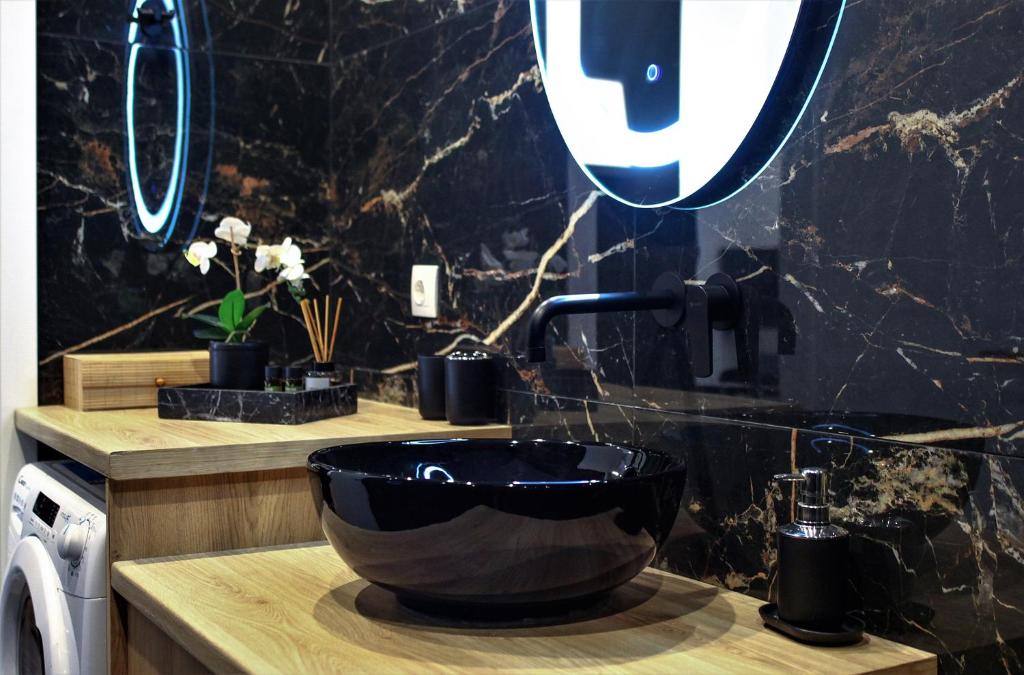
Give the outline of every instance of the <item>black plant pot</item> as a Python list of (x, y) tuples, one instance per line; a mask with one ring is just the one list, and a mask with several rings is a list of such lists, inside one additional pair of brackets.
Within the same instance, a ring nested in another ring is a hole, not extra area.
[(265, 342), (253, 341), (238, 343), (228, 343), (212, 340), (209, 345), (210, 359), (210, 372), (211, 384), (214, 388), (251, 390), (262, 389), (264, 385), (264, 368), (268, 364), (269, 356), (268, 346)]

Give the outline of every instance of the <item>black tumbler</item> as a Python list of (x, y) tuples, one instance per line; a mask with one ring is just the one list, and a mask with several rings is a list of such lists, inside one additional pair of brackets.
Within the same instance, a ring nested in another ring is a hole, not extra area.
[(457, 351), (446, 358), (445, 365), (445, 410), (448, 421), (453, 424), (462, 425), (476, 425), (489, 423), (495, 421), (496, 380), (494, 359), (491, 354), (481, 351)]
[(418, 364), (417, 383), (419, 398), (419, 411), (423, 419), (432, 420), (445, 420), (445, 356), (419, 355), (417, 360)]

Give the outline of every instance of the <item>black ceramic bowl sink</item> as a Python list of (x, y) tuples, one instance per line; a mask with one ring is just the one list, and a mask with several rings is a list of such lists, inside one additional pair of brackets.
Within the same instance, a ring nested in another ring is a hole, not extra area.
[(649, 564), (673, 525), (685, 485), (685, 468), (682, 461), (660, 453), (606, 444), (586, 444), (543, 441), (445, 440), (371, 443), (323, 449), (312, 454), (308, 460), (312, 490), (324, 532), (337, 553), (360, 577), (395, 592), (405, 604), (432, 610), (542, 610), (591, 601), (633, 578)]

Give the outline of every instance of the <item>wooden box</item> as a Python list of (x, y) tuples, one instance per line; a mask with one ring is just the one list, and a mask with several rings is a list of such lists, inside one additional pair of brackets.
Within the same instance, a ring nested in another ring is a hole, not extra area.
[(149, 407), (157, 406), (157, 391), (159, 387), (204, 384), (209, 382), (209, 354), (207, 350), (154, 352), (74, 354), (63, 356), (64, 386), (64, 404), (76, 410), (92, 410)]

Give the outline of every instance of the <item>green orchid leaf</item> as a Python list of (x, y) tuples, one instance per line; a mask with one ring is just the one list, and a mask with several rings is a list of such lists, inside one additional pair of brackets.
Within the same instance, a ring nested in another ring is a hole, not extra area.
[(245, 306), (245, 297), (242, 291), (235, 289), (226, 294), (218, 309), (218, 313), (222, 327), (229, 332), (235, 331), (244, 314)]
[(243, 317), (236, 326), (236, 330), (246, 332), (252, 329), (255, 323), (263, 313), (269, 306), (267, 303), (256, 307)]
[(208, 340), (226, 341), (229, 336), (229, 334), (220, 328), (200, 328), (193, 331), (194, 336), (199, 339)]
[(223, 327), (219, 318), (211, 315), (199, 314), (195, 314), (187, 317), (206, 324), (215, 328), (223, 330)]
[(233, 313), (229, 299), (230, 296), (225, 296), (218, 308), (218, 312), (219, 320), (223, 329), (227, 331), (230, 331), (234, 329), (236, 323), (233, 317)]

